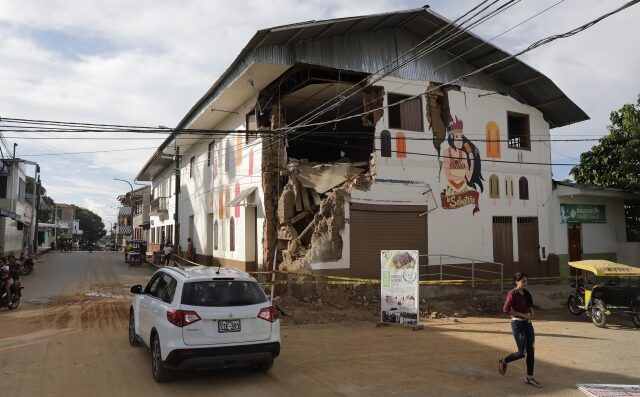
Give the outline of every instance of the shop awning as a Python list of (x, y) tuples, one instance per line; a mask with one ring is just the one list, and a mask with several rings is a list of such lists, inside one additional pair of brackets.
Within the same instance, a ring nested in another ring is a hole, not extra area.
[(231, 207), (238, 205), (243, 206), (256, 206), (255, 199), (253, 195), (257, 187), (251, 187), (241, 191), (234, 199), (229, 202), (228, 206)]
[(22, 219), (22, 216), (15, 213), (7, 210), (3, 208), (0, 208), (0, 216), (7, 217), (8, 217), (14, 220), (18, 221)]

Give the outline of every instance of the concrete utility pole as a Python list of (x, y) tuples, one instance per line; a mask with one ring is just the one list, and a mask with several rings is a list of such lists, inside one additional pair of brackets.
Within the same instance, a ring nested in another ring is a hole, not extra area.
[[(33, 229), (36, 224), (37, 212), (36, 208), (38, 203), (37, 198), (39, 191), (38, 183), (39, 177), (39, 165), (36, 164), (33, 180), (33, 188), (32, 195), (36, 201), (34, 201), (32, 211), (30, 226), (30, 233), (27, 241), (27, 245), (32, 242), (35, 242), (34, 247), (37, 253), (37, 229)], [(31, 249), (28, 251), (32, 251)]]
[(57, 206), (58, 205), (54, 204), (54, 236), (55, 248), (58, 249), (59, 249), (58, 245), (57, 234), (57, 227), (58, 223), (57, 216)]
[[(40, 210), (40, 197), (41, 185), (40, 174), (37, 177), (36, 190), (35, 215), (35, 227), (34, 225), (35, 234), (33, 242), (33, 250), (34, 254), (37, 254), (38, 245), (39, 241), (38, 234), (38, 224), (39, 222), (38, 217)], [(36, 166), (36, 172), (39, 174), (40, 171), (39, 166)]]
[(179, 148), (176, 144), (175, 149), (175, 200), (174, 223), (174, 248), (177, 252), (177, 248), (179, 245), (179, 238), (180, 234), (179, 227), (179, 203), (180, 181), (180, 159)]

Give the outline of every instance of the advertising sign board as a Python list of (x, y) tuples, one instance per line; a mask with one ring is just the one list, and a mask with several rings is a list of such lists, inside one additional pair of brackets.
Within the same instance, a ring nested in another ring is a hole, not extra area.
[(415, 325), (419, 325), (419, 299), (418, 295), (419, 285), (419, 269), (418, 265), (419, 255), (419, 251), (415, 250), (383, 250), (381, 253), (381, 323), (389, 323)]

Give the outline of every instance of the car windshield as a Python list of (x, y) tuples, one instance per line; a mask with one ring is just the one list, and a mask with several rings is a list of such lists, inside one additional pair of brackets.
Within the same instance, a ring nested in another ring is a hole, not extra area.
[(267, 298), (258, 283), (253, 281), (237, 281), (225, 280), (223, 281), (205, 281), (185, 283), (182, 295), (182, 304), (194, 306), (220, 307), (252, 305), (266, 302)]

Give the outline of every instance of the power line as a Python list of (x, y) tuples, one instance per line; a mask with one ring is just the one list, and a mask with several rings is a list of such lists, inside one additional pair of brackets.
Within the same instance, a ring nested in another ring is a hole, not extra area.
[[(403, 103), (434, 91), (458, 81), (469, 77), (508, 60), (524, 54), (544, 45), (548, 44), (558, 39), (570, 37), (585, 30), (606, 18), (640, 2), (640, 0), (632, 0), (620, 7), (589, 22), (567, 32), (546, 37), (535, 42), (523, 50), (515, 54), (509, 55), (499, 60), (486, 65), (474, 71), (451, 80), (450, 81), (416, 95), (409, 96), (404, 99), (388, 105), (384, 105), (377, 108), (354, 115), (316, 123), (305, 124), (305, 127), (324, 125), (347, 120), (365, 115), (376, 111), (385, 109), (393, 106), (397, 106)], [(285, 127), (277, 130), (291, 129), (296, 127)]]
[[(473, 23), (469, 27), (461, 29), (463, 25), (496, 3), (495, 1), (466, 20), (459, 26), (453, 26), (459, 30), (453, 36), (448, 32), (449, 37), (446, 36), (433, 43), (429, 46), (421, 50), (393, 68), (379, 76), (354, 92), (345, 97), (344, 93), (325, 102), (292, 123), (297, 127), (303, 124), (308, 126), (308, 122), (318, 118), (321, 115), (333, 109), (354, 95), (367, 87), (372, 85), (409, 63), (429, 53), (473, 28), (478, 26), (514, 5), (514, 0), (511, 1)], [(341, 98), (338, 102), (315, 114), (310, 116), (305, 121), (299, 121), (336, 98)], [(459, 20), (473, 11), (486, 2), (485, 1), (446, 26), (445, 28), (453, 25)], [(412, 51), (441, 31), (438, 30), (408, 51)], [(406, 54), (406, 53), (398, 57), (383, 68), (372, 74), (372, 76), (383, 70), (388, 66), (400, 61), (400, 58)]]
[(103, 150), (91, 151), (69, 152), (52, 153), (40, 154), (22, 154), (21, 157), (29, 157), (48, 156), (65, 155), (88, 154), (103, 153), (120, 152), (129, 151), (146, 150), (151, 149), (155, 149), (158, 147), (141, 147), (137, 148), (119, 149)]

